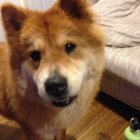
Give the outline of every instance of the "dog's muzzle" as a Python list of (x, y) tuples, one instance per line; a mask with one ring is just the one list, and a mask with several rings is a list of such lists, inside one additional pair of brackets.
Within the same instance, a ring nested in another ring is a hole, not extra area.
[(73, 102), (73, 99), (74, 101), (75, 97), (69, 97), (68, 92), (68, 84), (67, 79), (59, 74), (54, 74), (54, 75), (49, 77), (45, 83), (45, 88), (46, 92), (52, 99), (52, 104), (58, 107), (64, 107), (68, 105)]

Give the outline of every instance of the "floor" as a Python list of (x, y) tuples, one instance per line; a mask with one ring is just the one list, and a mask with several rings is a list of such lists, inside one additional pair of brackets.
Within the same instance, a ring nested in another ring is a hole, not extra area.
[[(129, 123), (129, 119), (134, 116), (138, 117), (139, 113), (139, 112), (111, 97), (101, 92), (100, 92), (97, 97), (93, 103), (93, 105), (84, 119), (80, 121), (80, 123), (74, 126), (67, 131), (67, 139), (70, 140), (124, 140), (123, 134), (124, 130), (128, 125)], [(1, 116), (0, 117), (0, 140), (19, 140), (19, 136), (20, 138), (22, 134), (22, 132), (18, 125), (13, 122), (6, 119)]]

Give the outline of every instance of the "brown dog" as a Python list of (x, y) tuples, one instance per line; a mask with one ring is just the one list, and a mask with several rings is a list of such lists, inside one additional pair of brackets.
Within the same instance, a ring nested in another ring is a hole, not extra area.
[(9, 4), (3, 5), (1, 9), (4, 28), (5, 28), (8, 45), (7, 46), (0, 46), (0, 112), (4, 115), (15, 120), (20, 124), (29, 140), (65, 140), (65, 129), (78, 120), (85, 114), (96, 92), (97, 92), (104, 65), (104, 43), (102, 33), (96, 24), (95, 17), (90, 10), (90, 5), (83, 0), (59, 0), (52, 8), (44, 12), (31, 11), (22, 9)]

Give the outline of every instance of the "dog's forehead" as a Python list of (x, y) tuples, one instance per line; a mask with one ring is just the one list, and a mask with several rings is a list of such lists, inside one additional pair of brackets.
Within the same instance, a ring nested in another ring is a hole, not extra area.
[[(76, 34), (76, 26), (74, 25), (73, 24), (71, 20), (70, 20), (60, 11), (51, 10), (51, 11), (46, 12), (42, 13), (38, 13), (34, 14), (34, 12), (31, 16), (30, 19), (28, 19), (23, 28), (22, 32), (21, 37), (23, 41), (25, 40), (34, 45), (34, 46), (38, 46), (49, 45), (54, 43), (58, 43), (58, 45), (64, 42), (64, 40), (66, 40), (72, 36), (72, 34)], [(61, 13), (59, 16), (58, 13)]]
[(53, 8), (49, 10), (44, 12), (33, 12), (29, 18), (28, 20), (29, 22), (27, 23), (32, 25), (31, 26), (41, 29), (43, 29), (44, 31), (55, 32), (56, 34), (56, 30), (59, 31), (65, 30), (66, 29), (71, 28), (71, 30), (73, 29), (74, 25), (72, 20), (66, 13), (61, 10), (57, 9), (54, 8), (53, 10)]

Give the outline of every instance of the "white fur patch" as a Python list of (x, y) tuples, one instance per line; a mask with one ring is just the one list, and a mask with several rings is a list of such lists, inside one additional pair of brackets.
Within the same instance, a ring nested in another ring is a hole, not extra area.
[(74, 96), (77, 95), (81, 87), (81, 85), (86, 74), (86, 66), (87, 68), (86, 62), (85, 62), (81, 60), (76, 60), (75, 65), (74, 63), (71, 65), (67, 67), (64, 67), (62, 64), (60, 67), (60, 71), (61, 75), (65, 76), (67, 78), (68, 82), (69, 94), (70, 96)]
[(34, 80), (38, 88), (39, 95), (44, 99), (47, 100), (47, 95), (45, 89), (45, 83), (49, 76), (50, 72), (50, 68), (48, 67), (44, 67), (44, 68), (40, 70), (40, 69), (35, 73)]

